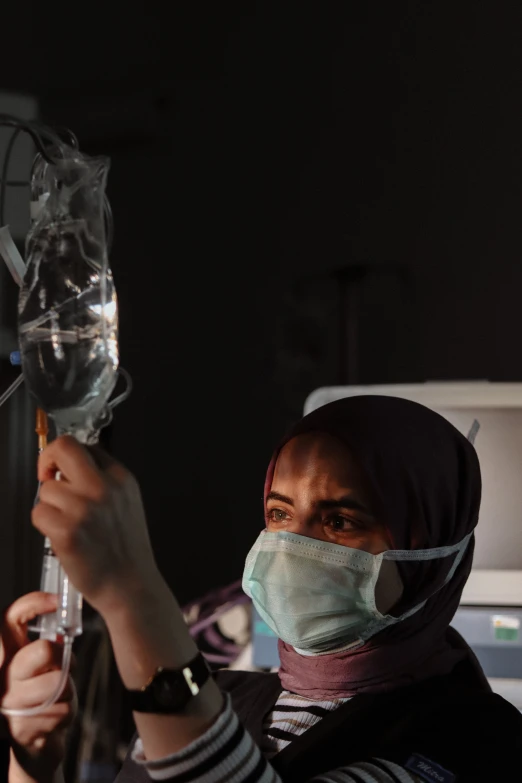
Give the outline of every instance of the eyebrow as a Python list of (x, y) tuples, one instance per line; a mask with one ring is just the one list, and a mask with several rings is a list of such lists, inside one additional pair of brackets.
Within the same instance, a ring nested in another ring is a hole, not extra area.
[[(352, 496), (347, 495), (337, 499), (326, 499), (318, 502), (318, 507), (325, 510), (339, 508), (343, 508), (347, 510), (358, 511), (368, 514), (370, 513), (366, 507)], [(267, 502), (271, 500), (276, 500), (287, 504), (293, 506), (294, 504), (292, 499), (275, 491), (270, 491), (267, 497)]]

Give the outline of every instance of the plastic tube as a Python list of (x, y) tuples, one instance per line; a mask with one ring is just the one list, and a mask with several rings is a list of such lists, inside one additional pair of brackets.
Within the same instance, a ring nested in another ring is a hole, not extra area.
[(73, 637), (65, 636), (64, 638), (62, 662), (60, 681), (53, 695), (41, 704), (33, 707), (20, 709), (13, 709), (0, 707), (0, 713), (8, 717), (31, 717), (40, 714), (57, 702), (65, 687), (68, 679), (70, 668), (72, 652)]
[(0, 397), (0, 407), (3, 405), (22, 383), (24, 379), (23, 374), (21, 374)]
[[(70, 581), (53, 550), (51, 541), (46, 536), (44, 547), (44, 556), (42, 566), (41, 591), (51, 593), (55, 593), (58, 598), (58, 606), (56, 612), (40, 615), (33, 626), (29, 626), (30, 630), (38, 634), (43, 639), (54, 641), (59, 637), (73, 639), (82, 634), (82, 611), (83, 597)], [(57, 472), (55, 476), (55, 481), (61, 481), (61, 473)]]

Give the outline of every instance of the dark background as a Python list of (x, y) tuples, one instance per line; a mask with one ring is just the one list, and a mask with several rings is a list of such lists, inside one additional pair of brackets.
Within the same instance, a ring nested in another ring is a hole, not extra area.
[[(278, 438), (302, 410), (306, 395), (320, 385), (460, 379), (521, 380), (522, 204), (522, 7), (519, 2), (433, 3), (398, 2), (366, 3), (269, 3), (189, 3), (88, 4), (81, 11), (68, 4), (10, 3), (3, 8), (0, 89), (35, 94), (45, 121), (72, 127), (86, 152), (109, 154), (113, 162), (108, 186), (117, 228), (112, 263), (120, 300), (122, 365), (134, 376), (133, 397), (117, 411), (109, 437), (110, 449), (134, 471), (141, 482), (159, 564), (182, 602), (239, 577), (246, 552), (261, 526), (264, 470)], [(4, 491), (12, 500), (3, 514), (1, 540), (2, 603), (36, 585), (40, 563), (28, 519), (34, 484), (33, 413), (22, 392), (0, 415), (19, 421), (18, 450), (24, 444), (24, 459), (4, 455)], [(6, 302), (17, 299), (14, 284), (2, 292)], [(2, 384), (14, 377), (4, 362)]]

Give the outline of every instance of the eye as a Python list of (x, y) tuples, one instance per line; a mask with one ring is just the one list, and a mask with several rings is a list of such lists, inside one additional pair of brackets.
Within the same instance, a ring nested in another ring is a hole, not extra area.
[(268, 510), (267, 515), (267, 520), (271, 522), (277, 523), (281, 523), (287, 520), (288, 516), (287, 512), (283, 511), (283, 509), (275, 508)]
[(327, 523), (332, 530), (337, 533), (346, 533), (355, 530), (359, 529), (359, 525), (353, 520), (338, 514), (332, 516), (328, 518)]

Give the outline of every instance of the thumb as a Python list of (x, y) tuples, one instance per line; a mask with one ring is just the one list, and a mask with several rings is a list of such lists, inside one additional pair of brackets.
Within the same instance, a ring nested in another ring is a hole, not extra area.
[(39, 591), (35, 591), (21, 597), (11, 604), (4, 614), (0, 635), (1, 646), (0, 659), (0, 665), (11, 659), (19, 649), (28, 643), (27, 628), (28, 623), (39, 615), (56, 611), (58, 599), (56, 595)]

